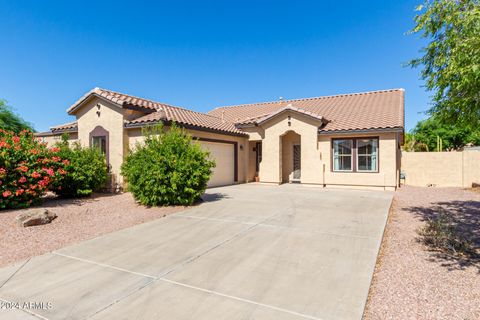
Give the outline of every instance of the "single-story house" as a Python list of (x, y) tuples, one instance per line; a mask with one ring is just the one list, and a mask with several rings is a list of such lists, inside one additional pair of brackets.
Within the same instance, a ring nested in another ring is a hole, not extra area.
[(39, 139), (53, 145), (66, 132), (71, 140), (89, 146), (98, 146), (105, 153), (112, 175), (120, 187), (124, 182), (119, 173), (122, 162), (127, 153), (143, 140), (142, 128), (162, 122), (167, 128), (173, 122), (186, 129), (204, 148), (209, 150), (216, 164), (209, 186), (216, 186), (256, 181), (275, 184), (288, 183), (298, 183), (334, 187), (378, 188), (393, 191), (399, 184), (400, 160), (400, 148), (404, 132), (404, 89), (395, 89), (309, 98), (256, 103), (215, 108), (209, 112), (203, 113), (108, 90), (95, 88), (83, 96), (66, 111), (77, 119), (67, 124), (51, 127), (51, 131), (36, 134)]

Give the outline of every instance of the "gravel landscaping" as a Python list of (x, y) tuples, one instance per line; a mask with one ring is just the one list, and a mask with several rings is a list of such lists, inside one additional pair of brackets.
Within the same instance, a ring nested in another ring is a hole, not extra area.
[(185, 207), (155, 207), (149, 208), (136, 204), (130, 192), (117, 195), (105, 194), (98, 194), (90, 198), (78, 199), (66, 199), (62, 200), (54, 199), (47, 199), (41, 207), (48, 208), (59, 216), (49, 224), (25, 228), (17, 225), (15, 218), (23, 210), (0, 211), (0, 267), (13, 262), (55, 250), (76, 242), (92, 238), (121, 229), (155, 219), (183, 210)]
[(431, 250), (422, 243), (417, 230), (425, 224), (425, 219), (437, 213), (440, 207), (445, 209), (454, 216), (455, 224), (462, 233), (471, 238), (476, 248), (480, 248), (480, 193), (456, 188), (433, 188), (403, 187), (396, 192), (377, 265), (365, 314), (365, 319), (480, 319), (480, 259), (462, 257)]

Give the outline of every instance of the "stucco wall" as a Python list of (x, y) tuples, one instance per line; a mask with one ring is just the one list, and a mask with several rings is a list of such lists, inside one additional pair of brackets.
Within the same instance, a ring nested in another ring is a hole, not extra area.
[(99, 125), (109, 132), (109, 163), (111, 166), (111, 172), (120, 184), (123, 180), (119, 173), (120, 173), (120, 168), (123, 161), (124, 153), (124, 142), (125, 138), (124, 133), (124, 109), (118, 107), (104, 100), (95, 97), (89, 101), (76, 112), (78, 131), (78, 137), (81, 144), (85, 146), (90, 146), (90, 133)]
[[(264, 124), (261, 129), (264, 130), (264, 138), (262, 141), (262, 161), (260, 165), (260, 181), (268, 183), (282, 183), (282, 141), (281, 136), (290, 131), (293, 131), (301, 136), (301, 153), (302, 183), (315, 182), (315, 169), (313, 163), (318, 162), (317, 133), (317, 129), (320, 124), (320, 122), (304, 116), (294, 113), (286, 112), (288, 113), (281, 114)], [(290, 120), (287, 119), (290, 115)]]
[[(397, 133), (392, 132), (388, 133), (376, 133), (349, 135), (319, 135), (319, 148), (322, 155), (322, 165), (325, 164), (325, 183), (328, 185), (351, 185), (367, 187), (373, 186), (376, 187), (384, 187), (387, 189), (393, 189), (398, 186), (397, 181), (398, 164), (397, 157), (400, 151), (398, 148)], [(379, 168), (378, 172), (333, 172), (331, 167), (332, 157), (331, 140), (335, 138), (358, 138), (361, 137), (378, 137), (379, 141), (378, 158), (379, 156)]]
[[(248, 154), (249, 145), (247, 137), (243, 137), (227, 135), (203, 131), (195, 130), (188, 129), (187, 131), (194, 137), (199, 138), (211, 139), (238, 142), (238, 182), (247, 182), (247, 175), (249, 159)], [(132, 128), (125, 131), (128, 138), (126, 145), (129, 150), (134, 150), (137, 143), (141, 143), (145, 140), (145, 136), (142, 134), (142, 130), (138, 128)]]
[[(301, 152), (301, 182), (307, 184), (319, 184), (329, 186), (348, 186), (382, 188), (390, 190), (395, 189), (398, 184), (398, 156), (399, 152), (398, 145), (398, 133), (392, 132), (382, 132), (365, 134), (335, 135), (318, 135), (319, 122), (311, 118), (295, 113), (284, 113), (262, 125), (263, 144), (263, 160), (260, 166), (260, 181), (268, 183), (281, 183), (286, 177), (281, 167), (286, 163), (281, 161), (283, 156), (290, 156), (282, 153), (282, 141), (281, 136), (290, 131), (300, 134)], [(379, 171), (374, 173), (346, 172), (333, 172), (331, 168), (331, 138), (341, 138), (374, 137), (379, 137)]]
[[(41, 135), (36, 135), (36, 139), (47, 144), (50, 147), (57, 143), (58, 142), (60, 142), (62, 138), (62, 134), (54, 135), (49, 135), (51, 134), (43, 136)], [(69, 141), (68, 139), (70, 145), (77, 141), (78, 139), (78, 134), (75, 132), (70, 132), (72, 133), (68, 133), (69, 137)]]
[(466, 151), (462, 152), (402, 152), (402, 171), (406, 174), (405, 184), (416, 186), (425, 186), (432, 185), (442, 187), (471, 187), (473, 182), (480, 183), (480, 152), (476, 151)]

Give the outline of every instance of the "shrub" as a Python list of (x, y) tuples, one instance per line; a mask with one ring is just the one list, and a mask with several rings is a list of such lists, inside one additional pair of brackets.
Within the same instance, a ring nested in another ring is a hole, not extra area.
[(65, 166), (66, 174), (64, 178), (56, 184), (56, 192), (59, 196), (66, 197), (72, 197), (87, 196), (100, 189), (105, 183), (107, 179), (107, 167), (105, 157), (98, 148), (87, 148), (83, 147), (77, 142), (70, 146), (65, 136), (62, 141), (56, 145), (59, 149), (59, 155), (70, 162)]
[(69, 162), (58, 155), (59, 149), (55, 148), (48, 149), (45, 144), (41, 143), (34, 138), (32, 133), (28, 131), (21, 131), (18, 135), (12, 132), (0, 129), (0, 209), (13, 208), (24, 208), (39, 202), (43, 194), (57, 182), (62, 179), (66, 172), (63, 167)]
[(164, 131), (161, 125), (144, 132), (146, 139), (143, 145), (137, 144), (135, 152), (129, 154), (122, 166), (122, 174), (126, 177), (128, 184), (128, 189), (141, 204), (153, 206), (162, 205), (189, 205), (198, 200), (205, 190), (215, 163), (209, 159), (209, 153), (201, 149), (198, 143), (195, 143), (187, 133), (173, 124), (168, 131)]
[(419, 229), (418, 232), (422, 238), (423, 243), (433, 249), (452, 255), (474, 256), (477, 254), (474, 246), (471, 240), (463, 235), (463, 234), (457, 227), (454, 218), (445, 210), (441, 210), (438, 214), (426, 220), (426, 225)]

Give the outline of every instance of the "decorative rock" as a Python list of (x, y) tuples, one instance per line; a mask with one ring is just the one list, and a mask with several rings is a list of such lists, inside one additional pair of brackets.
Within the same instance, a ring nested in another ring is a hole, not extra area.
[(26, 227), (46, 224), (49, 223), (57, 217), (57, 215), (47, 209), (43, 208), (37, 208), (35, 209), (30, 209), (23, 212), (16, 217), (17, 223), (21, 226)]

